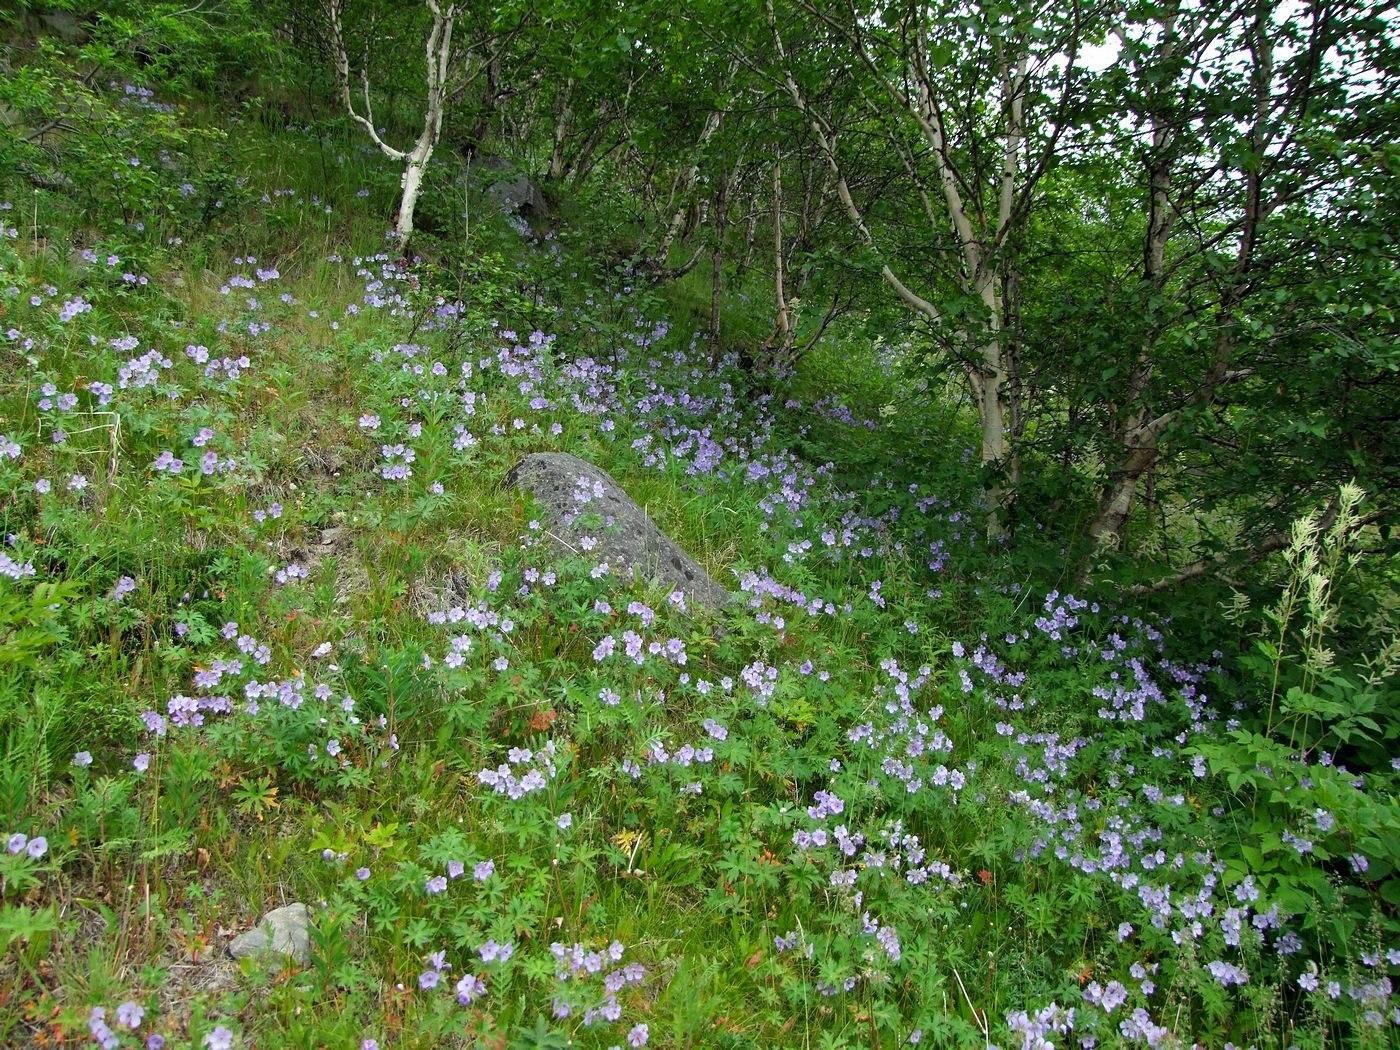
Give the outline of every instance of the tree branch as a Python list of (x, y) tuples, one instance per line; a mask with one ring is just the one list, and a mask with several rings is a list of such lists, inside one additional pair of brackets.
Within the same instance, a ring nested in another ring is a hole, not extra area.
[(389, 158), (396, 161), (403, 161), (408, 154), (389, 145), (381, 138), (373, 122), (367, 68), (360, 70), (367, 116), (356, 111), (351, 93), (349, 63), (340, 18), (344, 0), (327, 0), (327, 11), (337, 86), (348, 116), (367, 131), (372, 141)]
[[(779, 59), (785, 86), (797, 109), (808, 120), (834, 179), (837, 193), (853, 226), (866, 246), (878, 256), (881, 254), (860, 210), (855, 203), (835, 151), (836, 133), (808, 104), (788, 66), (787, 53), (782, 40), (771, 0), (766, 0), (765, 9)], [(906, 286), (882, 259), (881, 276), (904, 302), (936, 324), (941, 324), (942, 316), (938, 308)]]
[[(1127, 588), (1125, 593), (1134, 596), (1143, 596), (1162, 592), (1194, 579), (1198, 579), (1222, 568), (1244, 568), (1257, 563), (1276, 551), (1287, 548), (1292, 541), (1291, 529), (1271, 534), (1254, 544), (1248, 554), (1241, 558), (1238, 551), (1230, 551), (1196, 561), (1174, 574), (1149, 584), (1138, 584)], [(1320, 527), (1324, 532), (1335, 519), (1338, 511), (1338, 501), (1334, 495), (1320, 521)], [(1356, 520), (1356, 529), (1375, 523), (1384, 518), (1384, 512), (1377, 511)]]

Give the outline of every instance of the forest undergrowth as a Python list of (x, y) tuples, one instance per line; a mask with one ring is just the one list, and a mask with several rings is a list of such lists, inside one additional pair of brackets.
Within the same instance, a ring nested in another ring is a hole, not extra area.
[[(1393, 606), (1352, 622), (1342, 599), (1388, 578), (1346, 549), (1364, 496), (1346, 489), (1333, 516), (1298, 523), (1270, 599), (1199, 609), (1141, 606), (1106, 585), (1077, 584), (1052, 547), (1027, 557), (988, 541), (974, 452), (977, 430), (958, 405), (910, 397), (898, 352), (838, 327), (789, 375), (754, 377), (731, 345), (708, 346), (691, 284), (659, 288), (598, 251), (585, 205), (547, 231), (478, 205), (466, 242), (445, 233), (413, 264), (381, 238), (397, 175), (341, 130), (241, 118), (237, 162), (212, 164), (218, 132), (141, 87), (92, 88), (120, 119), (80, 196), (13, 190), (0, 211), (0, 487), (5, 547), (0, 557), (0, 1045), (407, 1047), (1381, 1046), (1395, 1044), (1400, 807), (1396, 803)], [(724, 614), (705, 614), (588, 556), (557, 559), (536, 509), (500, 482), (523, 454), (564, 450), (604, 467), (736, 597)], [(313, 907), (310, 961), (227, 958), (228, 939), (292, 900)]]

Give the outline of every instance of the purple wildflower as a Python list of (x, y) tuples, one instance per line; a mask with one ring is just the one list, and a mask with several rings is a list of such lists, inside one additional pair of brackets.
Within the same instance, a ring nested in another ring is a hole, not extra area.
[(476, 976), (468, 974), (458, 981), (456, 987), (456, 997), (461, 1005), (469, 1005), (484, 995), (486, 991), (484, 983)]
[(127, 1001), (118, 1006), (116, 1014), (119, 1023), (126, 1025), (130, 1029), (138, 1028), (142, 1022), (145, 1014), (143, 1007), (133, 1001)]

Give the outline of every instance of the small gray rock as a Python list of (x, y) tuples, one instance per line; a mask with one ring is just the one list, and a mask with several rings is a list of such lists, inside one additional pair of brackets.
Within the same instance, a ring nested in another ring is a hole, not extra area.
[(228, 949), (231, 956), (240, 959), (249, 956), (270, 953), (276, 953), (292, 957), (298, 964), (305, 965), (310, 961), (309, 933), (312, 910), (304, 903), (294, 903), (273, 910), (264, 915), (258, 926), (231, 941)]
[[(560, 553), (581, 553), (580, 539), (589, 534), (599, 542), (589, 556), (608, 563), (614, 571), (635, 569), (649, 582), (685, 593), (688, 605), (714, 610), (730, 602), (730, 593), (708, 575), (702, 566), (656, 526), (647, 514), (601, 469), (568, 453), (536, 453), (528, 455), (506, 475), (506, 484), (527, 491), (546, 512), (549, 539)], [(581, 518), (602, 517), (603, 526), (579, 524)], [(581, 503), (577, 497), (587, 489), (588, 501)]]

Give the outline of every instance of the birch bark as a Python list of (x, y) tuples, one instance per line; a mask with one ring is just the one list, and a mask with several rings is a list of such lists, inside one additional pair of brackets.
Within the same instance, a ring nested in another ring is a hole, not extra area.
[(434, 20), (425, 45), (427, 85), (424, 124), (418, 137), (409, 149), (397, 149), (384, 139), (375, 123), (367, 67), (360, 70), (363, 112), (358, 109), (351, 88), (351, 73), (342, 21), (344, 0), (327, 0), (327, 11), (335, 76), (341, 100), (350, 118), (367, 132), (370, 138), (385, 156), (404, 165), (400, 202), (395, 222), (395, 234), (404, 248), (413, 234), (416, 205), (422, 190), (424, 175), (439, 139), (452, 66), (452, 37), (458, 10), (456, 3), (443, 4), (438, 0), (424, 0)]

